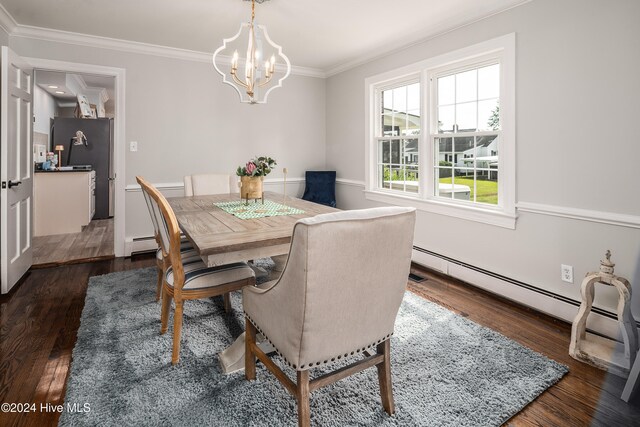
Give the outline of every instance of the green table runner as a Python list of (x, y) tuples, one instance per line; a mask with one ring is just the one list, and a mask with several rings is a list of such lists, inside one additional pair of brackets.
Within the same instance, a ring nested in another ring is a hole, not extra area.
[(226, 212), (235, 216), (241, 219), (251, 219), (284, 215), (293, 215), (305, 213), (305, 211), (268, 200), (264, 200), (264, 204), (251, 200), (247, 206), (243, 200), (238, 200), (236, 201), (216, 203), (213, 204)]

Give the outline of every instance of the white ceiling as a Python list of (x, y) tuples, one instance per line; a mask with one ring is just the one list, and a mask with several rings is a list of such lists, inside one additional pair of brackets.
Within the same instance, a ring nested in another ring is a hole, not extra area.
[[(394, 49), (477, 20), (523, 3), (530, 0), (272, 0), (256, 6), (256, 22), (266, 25), (272, 39), (283, 46), (293, 65), (328, 71), (380, 55)], [(241, 22), (250, 20), (251, 2), (236, 0), (0, 0), (3, 6), (19, 25), (39, 27), (171, 47), (201, 52), (212, 52), (222, 43), (222, 39), (235, 35)]]
[[(78, 90), (87, 89), (95, 90), (106, 89), (109, 98), (113, 98), (114, 94), (115, 78), (108, 76), (101, 76), (85, 74), (79, 74), (41, 70), (37, 70), (36, 75), (35, 83), (41, 87), (55, 98), (63, 100), (75, 99), (77, 94)], [(67, 86), (68, 76), (73, 76), (79, 84), (80, 88), (76, 89)], [(66, 93), (59, 94), (55, 91), (62, 91)], [(53, 88), (48, 86), (58, 86)]]
[[(88, 94), (88, 92), (98, 92), (104, 89), (107, 93), (108, 99), (105, 103), (105, 109), (110, 112), (114, 107), (114, 96), (115, 78), (110, 76), (99, 76), (87, 74), (78, 74), (40, 70), (36, 70), (35, 83), (54, 98), (59, 106), (68, 106), (69, 102), (75, 104), (77, 98), (77, 94)], [(64, 92), (62, 95), (56, 92)]]

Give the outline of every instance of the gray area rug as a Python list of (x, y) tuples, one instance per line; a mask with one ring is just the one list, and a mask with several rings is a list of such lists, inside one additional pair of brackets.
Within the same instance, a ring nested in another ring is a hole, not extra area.
[[(59, 425), (143, 426), (276, 426), (297, 424), (297, 410), (294, 398), (259, 363), (256, 382), (246, 382), (242, 372), (226, 375), (221, 373), (217, 357), (244, 329), (239, 291), (233, 295), (234, 314), (225, 315), (221, 298), (186, 302), (180, 365), (171, 366), (171, 327), (166, 335), (160, 335), (160, 305), (155, 302), (155, 267), (97, 276), (90, 279), (66, 392), (65, 404), (90, 404), (89, 413), (62, 413)], [(393, 388), (397, 413), (390, 418), (381, 407), (376, 370), (369, 369), (311, 394), (311, 421), (314, 426), (499, 426), (565, 375), (567, 368), (491, 330), (478, 325), (407, 291), (400, 310), (391, 344)], [(324, 371), (312, 370), (312, 378)]]

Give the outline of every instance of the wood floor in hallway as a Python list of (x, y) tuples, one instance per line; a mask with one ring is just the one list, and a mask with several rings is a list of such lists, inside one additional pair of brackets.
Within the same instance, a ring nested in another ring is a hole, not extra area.
[(33, 237), (33, 264), (35, 268), (50, 267), (72, 263), (84, 262), (92, 260), (114, 258), (114, 219), (93, 220), (79, 233), (64, 234)]

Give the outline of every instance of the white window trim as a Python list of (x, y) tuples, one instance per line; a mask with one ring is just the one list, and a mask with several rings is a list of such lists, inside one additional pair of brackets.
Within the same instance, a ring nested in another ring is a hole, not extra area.
[[(516, 160), (515, 99), (515, 33), (509, 34), (428, 59), (365, 79), (365, 197), (369, 200), (385, 203), (416, 207), (420, 210), (512, 229), (516, 227), (516, 181), (515, 164)], [(377, 188), (376, 181), (377, 152), (371, 142), (376, 134), (376, 91), (393, 83), (400, 82), (419, 74), (421, 87), (422, 124), (419, 142), (419, 159), (429, 159), (433, 158), (433, 146), (423, 143), (430, 139), (430, 118), (431, 110), (429, 106), (431, 95), (428, 74), (447, 65), (487, 56), (493, 53), (499, 53), (501, 66), (500, 102), (501, 122), (501, 142), (499, 162), (500, 178), (502, 189), (502, 205), (498, 207), (489, 205), (451, 201), (438, 197), (428, 197), (429, 192), (425, 191), (427, 182), (433, 182), (433, 169), (430, 161), (420, 161), (420, 192), (415, 195)], [(422, 96), (426, 89), (427, 96)]]
[[(373, 110), (377, 112), (381, 111), (382, 107), (381, 99), (376, 92), (382, 93), (383, 91), (399, 87), (416, 83), (422, 84), (422, 78), (421, 73), (412, 73), (393, 80), (380, 85), (376, 85), (374, 89), (374, 103)], [(419, 135), (409, 135), (393, 137), (376, 136), (376, 130), (382, 128), (382, 119), (380, 114), (375, 114), (373, 129), (372, 140), (387, 139), (398, 139), (401, 141), (404, 139), (418, 139), (418, 158), (420, 159), (423, 142), (423, 134), (422, 129)], [(375, 175), (373, 179), (377, 181), (377, 173), (379, 162), (375, 149), (374, 151), (374, 163), (373, 167)], [(383, 192), (388, 190), (394, 195), (397, 191), (381, 189), (374, 183), (372, 188), (376, 188)], [(420, 177), (422, 174), (422, 165), (418, 164), (418, 171)], [(420, 182), (419, 187), (419, 194), (421, 198), (422, 185)], [(422, 109), (422, 91), (420, 91), (420, 103)]]

